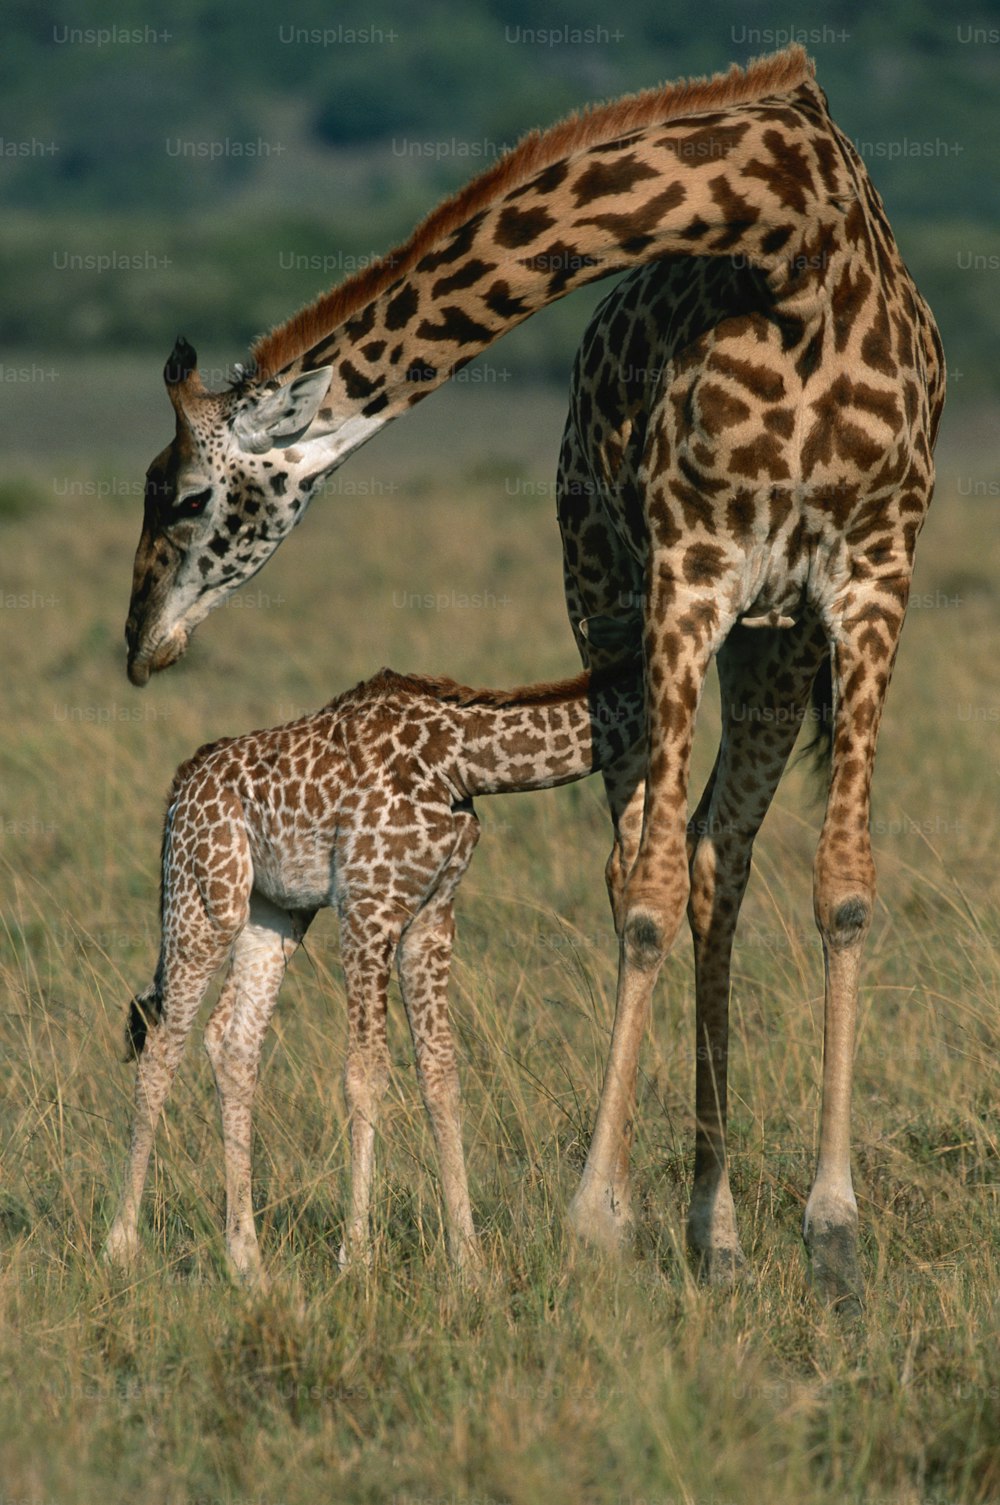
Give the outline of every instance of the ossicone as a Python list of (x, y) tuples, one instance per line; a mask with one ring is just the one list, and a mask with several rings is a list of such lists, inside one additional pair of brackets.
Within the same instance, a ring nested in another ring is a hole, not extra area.
[(185, 382), (197, 366), (197, 356), (195, 350), (183, 335), (179, 335), (164, 368), (164, 380), (168, 387), (180, 385)]

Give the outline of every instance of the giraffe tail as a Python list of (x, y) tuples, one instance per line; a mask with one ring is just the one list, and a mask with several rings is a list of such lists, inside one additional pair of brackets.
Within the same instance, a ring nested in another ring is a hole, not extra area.
[(817, 778), (828, 785), (832, 759), (833, 733), (833, 698), (832, 659), (828, 654), (821, 663), (811, 687), (811, 712), (815, 727), (814, 733), (798, 757), (810, 761)]
[[(124, 1061), (138, 1060), (142, 1053), (149, 1028), (154, 1027), (160, 1022), (163, 1013), (162, 976), (163, 959), (162, 949), (153, 982), (131, 1000), (125, 1033)], [(177, 791), (184, 769), (190, 765), (184, 765), (176, 774), (170, 793), (164, 819), (161, 843), (160, 872), (160, 917), (162, 930), (170, 873), (170, 836)]]
[(162, 1015), (163, 998), (158, 984), (156, 981), (132, 1000), (127, 1021), (124, 1059), (128, 1061), (139, 1058), (142, 1053), (149, 1028), (158, 1024)]

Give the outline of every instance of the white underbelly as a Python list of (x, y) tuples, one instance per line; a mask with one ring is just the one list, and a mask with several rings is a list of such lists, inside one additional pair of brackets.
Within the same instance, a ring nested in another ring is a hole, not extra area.
[(293, 850), (254, 849), (254, 888), (276, 906), (290, 910), (320, 908), (331, 905), (335, 878), (335, 866), (333, 852), (328, 843), (297, 841)]

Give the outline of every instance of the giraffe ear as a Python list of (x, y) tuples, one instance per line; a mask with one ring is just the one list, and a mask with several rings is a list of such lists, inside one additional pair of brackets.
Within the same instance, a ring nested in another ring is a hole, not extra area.
[(286, 447), (301, 439), (316, 416), (329, 389), (333, 368), (326, 367), (302, 374), (278, 389), (249, 395), (240, 403), (233, 420), (233, 432), (241, 449), (250, 453), (264, 453), (271, 449)]

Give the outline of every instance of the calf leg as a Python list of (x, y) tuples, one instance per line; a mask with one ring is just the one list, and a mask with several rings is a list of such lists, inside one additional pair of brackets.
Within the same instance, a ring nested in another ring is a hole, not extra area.
[(449, 1255), (460, 1269), (481, 1264), (481, 1254), (473, 1223), (462, 1143), (459, 1080), (448, 1014), (447, 987), (455, 928), (453, 910), (454, 893), (469, 863), (479, 835), (478, 822), (472, 813), (456, 814), (460, 837), (454, 855), (434, 894), (402, 934), (398, 960), (400, 982), (415, 1049), (419, 1082), (437, 1147), (445, 1210)]
[(354, 1260), (371, 1263), (370, 1211), (376, 1125), (388, 1082), (388, 1055), (386, 1029), (387, 991), (393, 958), (404, 921), (387, 902), (360, 897), (341, 913), (341, 955), (347, 989), (349, 1037), (344, 1082), (350, 1125), (351, 1164), (349, 1214), (338, 1258), (342, 1268)]
[(245, 830), (236, 798), (224, 791), (219, 797), (223, 817), (214, 823), (207, 843), (197, 812), (180, 801), (168, 815), (163, 857), (164, 869), (161, 954), (153, 987), (134, 1004), (131, 1033), (138, 1060), (133, 1127), (125, 1190), (103, 1250), (105, 1259), (112, 1264), (128, 1264), (138, 1250), (138, 1211), (159, 1115), (208, 984), (225, 961), (246, 920), (253, 872)]
[(288, 961), (299, 943), (311, 916), (300, 918), (276, 907), (254, 894), (249, 921), (236, 943), (231, 966), (218, 1002), (206, 1026), (205, 1045), (213, 1070), (220, 1103), (226, 1171), (226, 1246), (232, 1268), (241, 1280), (261, 1288), (265, 1283), (252, 1208), (252, 1104), (259, 1073), (261, 1051)]

